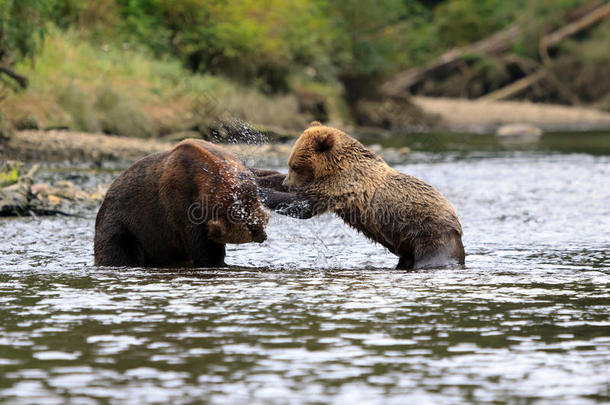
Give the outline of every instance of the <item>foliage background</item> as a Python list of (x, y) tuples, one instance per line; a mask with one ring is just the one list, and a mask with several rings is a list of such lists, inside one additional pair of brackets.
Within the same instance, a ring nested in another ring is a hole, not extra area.
[[(379, 83), (397, 72), (426, 62), (448, 50), (484, 38), (516, 22), (528, 28), (511, 53), (539, 63), (537, 40), (545, 32), (559, 25), (568, 11), (592, 1), (576, 0), (298, 0), (287, 2), (279, 0), (0, 0), (0, 65), (8, 66), (30, 78), (31, 86), (21, 92), (10, 79), (0, 76), (4, 100), (1, 115), (18, 127), (55, 127), (138, 136), (156, 135), (206, 127), (215, 112), (201, 106), (200, 94), (214, 94), (214, 108), (231, 109), (233, 116), (260, 124), (298, 128), (321, 103), (328, 119), (358, 122), (353, 106), (361, 99), (374, 99)], [(607, 21), (559, 45), (553, 52), (558, 80), (565, 81), (579, 101), (610, 109), (610, 84), (602, 77), (610, 68), (609, 25)], [(469, 83), (466, 90), (450, 81), (423, 90), (424, 94), (475, 97), (515, 80), (515, 73), (502, 61), (481, 57), (468, 66)], [(536, 101), (571, 102), (549, 89), (539, 88), (522, 96)]]

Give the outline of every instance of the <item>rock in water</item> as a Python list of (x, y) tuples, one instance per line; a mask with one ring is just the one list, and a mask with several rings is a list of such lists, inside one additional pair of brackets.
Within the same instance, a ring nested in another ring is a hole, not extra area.
[(504, 138), (517, 138), (525, 140), (536, 140), (540, 138), (543, 134), (543, 130), (539, 128), (529, 124), (522, 124), (519, 123), (515, 124), (510, 124), (504, 125), (498, 128), (496, 132), (496, 136)]

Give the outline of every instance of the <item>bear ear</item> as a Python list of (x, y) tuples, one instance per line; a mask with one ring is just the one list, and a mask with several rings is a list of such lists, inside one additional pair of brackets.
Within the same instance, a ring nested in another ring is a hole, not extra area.
[(313, 121), (309, 124), (308, 128), (319, 126), (322, 126), (322, 123), (318, 121)]
[(328, 151), (332, 149), (335, 143), (335, 138), (333, 134), (332, 133), (328, 133), (318, 137), (315, 140), (315, 151), (319, 153), (322, 153)]

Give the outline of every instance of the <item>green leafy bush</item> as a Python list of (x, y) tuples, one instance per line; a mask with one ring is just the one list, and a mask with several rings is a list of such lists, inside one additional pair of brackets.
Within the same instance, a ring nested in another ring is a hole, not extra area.
[[(18, 96), (9, 88), (10, 102), (3, 106), (4, 120), (19, 128), (66, 128), (138, 136), (152, 136), (206, 126), (216, 116), (214, 111), (201, 112), (199, 100), (213, 95), (218, 110), (229, 111), (236, 118), (297, 128), (302, 123), (307, 100), (322, 104), (332, 118), (348, 119), (358, 101), (376, 99), (380, 82), (398, 71), (424, 64), (453, 47), (458, 47), (483, 38), (517, 21), (524, 28), (522, 39), (512, 49), (513, 55), (535, 67), (540, 62), (539, 43), (541, 35), (565, 22), (565, 13), (591, 0), (263, 0), (0, 0), (0, 65), (9, 65), (30, 79), (30, 88)], [(598, 29), (586, 31), (553, 48), (554, 74), (585, 102), (603, 99), (608, 90), (602, 84), (607, 67), (607, 22)], [(526, 74), (497, 56), (467, 58), (462, 76), (428, 81), (420, 90), (427, 94), (477, 97)], [(0, 74), (0, 91), (7, 81)]]

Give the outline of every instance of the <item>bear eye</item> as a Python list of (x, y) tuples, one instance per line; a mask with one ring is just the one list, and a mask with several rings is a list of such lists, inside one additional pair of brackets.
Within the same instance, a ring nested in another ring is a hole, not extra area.
[(298, 166), (297, 166), (294, 165), (290, 167), (291, 170), (297, 173), (301, 171), (301, 168)]

